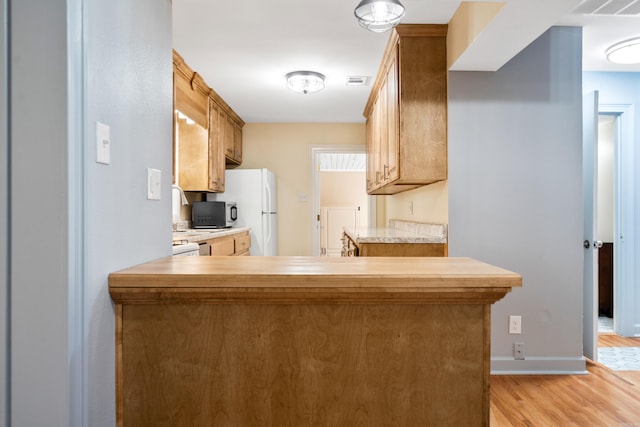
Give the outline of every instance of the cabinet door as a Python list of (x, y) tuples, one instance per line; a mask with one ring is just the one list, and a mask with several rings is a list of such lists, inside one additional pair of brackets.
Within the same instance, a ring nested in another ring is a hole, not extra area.
[(206, 94), (205, 84), (203, 80), (195, 73), (189, 78), (179, 71), (174, 71), (174, 76), (175, 110), (177, 110), (206, 129), (208, 122), (208, 98)]
[(235, 121), (231, 116), (227, 115), (227, 126), (225, 132), (225, 155), (227, 163), (233, 165), (240, 165), (242, 161), (242, 126)]
[(398, 90), (397, 67), (397, 57), (393, 56), (388, 68), (386, 80), (386, 120), (387, 132), (384, 169), (385, 175), (385, 182), (391, 182), (397, 180), (399, 177), (398, 159), (399, 155), (399, 101)]
[(249, 255), (251, 243), (250, 237), (249, 233), (242, 233), (240, 234), (234, 235), (235, 246), (235, 250), (234, 255), (241, 256), (245, 255)]
[(233, 159), (235, 151), (234, 140), (234, 135), (233, 124), (232, 120), (226, 113), (222, 112), (222, 117), (221, 121), (224, 127), (224, 136), (225, 156), (230, 159)]
[[(209, 186), (208, 179), (208, 160), (209, 156), (208, 139), (208, 127), (202, 125), (192, 117), (180, 110), (188, 111), (192, 114), (194, 110), (184, 107), (191, 104), (186, 94), (184, 79), (181, 73), (174, 73), (175, 96), (174, 129), (174, 151), (175, 155), (174, 170), (176, 181), (185, 191), (208, 191)], [(208, 125), (208, 106), (206, 113)]]
[(374, 131), (373, 132), (374, 121), (371, 115), (366, 119), (366, 149), (367, 159), (366, 178), (366, 182), (367, 192), (371, 192), (375, 187), (376, 180), (375, 179), (375, 172), (376, 153), (374, 145), (373, 137)]
[(383, 122), (384, 117), (382, 113), (380, 93), (378, 93), (372, 109), (372, 144), (374, 156), (373, 155), (374, 189), (378, 188), (382, 185), (384, 180), (383, 177), (382, 166), (384, 162), (382, 154), (383, 153), (382, 149), (383, 145), (382, 141), (382, 137), (386, 132)]
[(211, 256), (228, 256), (233, 255), (235, 251), (235, 247), (234, 240), (233, 236), (226, 236), (213, 239), (208, 241), (211, 247)]
[(210, 99), (210, 121), (209, 144), (209, 191), (214, 192), (224, 192), (225, 159), (224, 152), (224, 139), (226, 124), (226, 120), (220, 108)]
[(233, 158), (234, 162), (238, 164), (238, 165), (242, 163), (242, 127), (238, 124), (234, 122), (234, 154)]
[(377, 168), (379, 172), (380, 182), (383, 185), (388, 182), (388, 137), (389, 133), (388, 128), (388, 121), (387, 112), (388, 104), (387, 83), (385, 79), (380, 89), (378, 97), (378, 101), (376, 104), (378, 127), (379, 153), (379, 158)]

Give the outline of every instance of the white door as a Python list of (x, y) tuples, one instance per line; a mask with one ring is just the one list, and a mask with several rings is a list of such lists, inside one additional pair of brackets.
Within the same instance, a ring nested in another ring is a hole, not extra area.
[(325, 207), (321, 208), (321, 248), (320, 252), (321, 256), (340, 256), (342, 248), (342, 235), (344, 227), (356, 228), (358, 224), (359, 207), (354, 206), (348, 207)]
[(598, 118), (598, 91), (583, 95), (583, 186), (584, 208), (584, 274), (583, 279), (584, 283), (583, 300), (583, 355), (594, 361), (597, 361), (598, 285), (598, 273), (597, 249), (595, 245), (595, 238), (597, 234), (597, 152)]

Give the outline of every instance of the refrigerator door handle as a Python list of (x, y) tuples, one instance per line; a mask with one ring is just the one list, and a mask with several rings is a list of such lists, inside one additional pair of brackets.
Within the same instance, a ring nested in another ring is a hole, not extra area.
[(266, 238), (264, 241), (265, 252), (268, 245), (272, 238), (272, 231), (270, 218), (269, 213), (263, 213), (263, 223), (264, 225), (266, 221), (266, 232)]
[(271, 204), (271, 190), (269, 186), (270, 185), (265, 185), (264, 189), (265, 191), (266, 201), (265, 205), (266, 211), (268, 213), (274, 212), (273, 211)]

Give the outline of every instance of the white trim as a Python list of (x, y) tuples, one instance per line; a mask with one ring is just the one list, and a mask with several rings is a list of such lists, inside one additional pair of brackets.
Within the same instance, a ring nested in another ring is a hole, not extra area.
[(88, 346), (86, 340), (86, 323), (84, 283), (87, 283), (86, 272), (84, 210), (85, 196), (84, 180), (85, 172), (84, 126), (85, 110), (85, 89), (84, 33), (83, 29), (84, 15), (83, 0), (67, 0), (67, 42), (68, 120), (67, 178), (68, 206), (68, 285), (68, 315), (69, 425), (78, 427), (89, 425), (88, 409)]
[[(309, 159), (310, 171), (310, 185), (311, 192), (309, 208), (310, 231), (310, 256), (320, 256), (320, 238), (319, 221), (317, 221), (317, 216), (320, 212), (320, 183), (318, 167), (318, 155), (322, 153), (366, 153), (366, 148), (364, 144), (352, 145), (310, 145), (310, 155)], [(368, 197), (370, 218), (375, 214), (375, 197)]]
[(10, 426), (10, 380), (9, 376), (10, 368), (10, 337), (9, 333), (10, 327), (10, 305), (10, 293), (9, 250), (11, 242), (11, 237), (9, 221), (9, 149), (8, 108), (8, 42), (8, 9), (7, 0), (0, 0), (0, 149), (0, 235), (6, 236), (0, 242), (0, 376), (0, 425)]
[(637, 336), (640, 331), (635, 325), (635, 306), (637, 297), (634, 284), (636, 283), (635, 270), (636, 248), (635, 235), (636, 217), (634, 201), (635, 188), (634, 179), (635, 156), (634, 145), (634, 123), (635, 117), (634, 106), (630, 104), (599, 104), (599, 113), (611, 114), (616, 115), (615, 161), (615, 215), (614, 226), (615, 230), (614, 283), (614, 331), (618, 334), (624, 336)]
[(564, 375), (587, 374), (586, 365), (586, 360), (582, 357), (526, 357), (525, 360), (517, 360), (507, 357), (491, 357), (491, 375)]

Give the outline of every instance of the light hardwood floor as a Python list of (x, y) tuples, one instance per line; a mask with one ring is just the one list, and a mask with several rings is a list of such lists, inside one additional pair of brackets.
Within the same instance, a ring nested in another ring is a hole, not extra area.
[[(600, 364), (588, 361), (587, 366), (590, 375), (545, 375), (491, 376), (491, 427), (541, 426), (545, 427), (558, 426), (569, 426), (608, 427), (613, 426), (640, 427), (640, 371), (613, 371)], [(599, 335), (599, 346), (604, 347), (640, 346), (640, 338), (634, 339), (623, 338), (616, 335)]]

